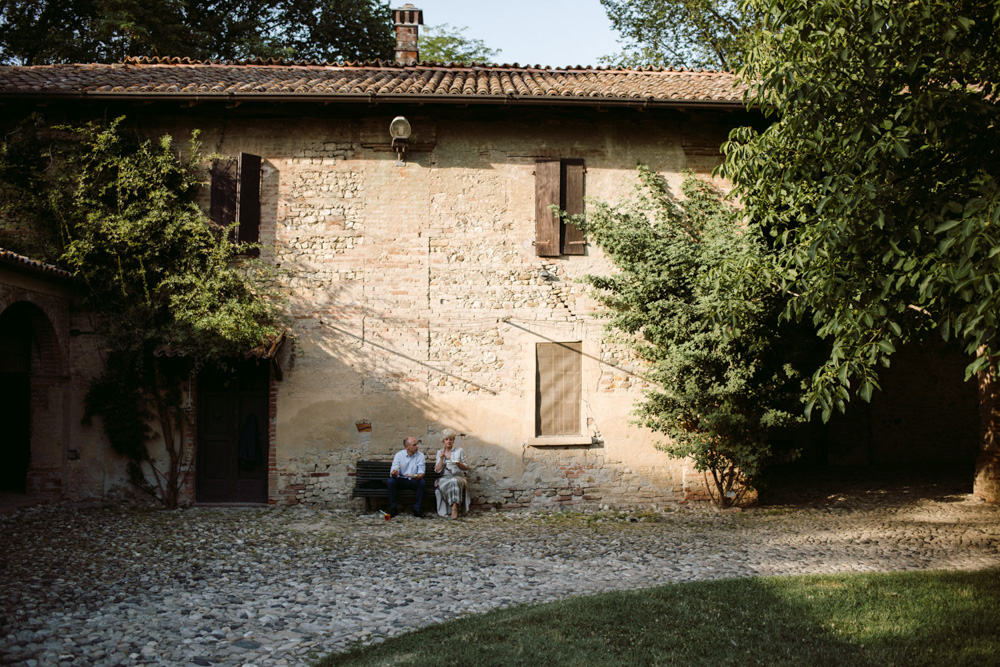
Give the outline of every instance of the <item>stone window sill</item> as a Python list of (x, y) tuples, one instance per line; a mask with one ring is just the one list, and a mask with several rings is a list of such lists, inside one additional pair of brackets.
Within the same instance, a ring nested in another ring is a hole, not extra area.
[(526, 445), (536, 447), (554, 446), (591, 445), (596, 444), (596, 440), (592, 436), (586, 435), (572, 435), (568, 436), (546, 436), (529, 438)]

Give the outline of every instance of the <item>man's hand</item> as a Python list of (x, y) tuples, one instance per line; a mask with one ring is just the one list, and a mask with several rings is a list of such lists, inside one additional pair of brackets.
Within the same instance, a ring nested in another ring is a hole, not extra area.
[(390, 474), (391, 477), (395, 477), (394, 478), (399, 476), (399, 469), (397, 468), (398, 469), (393, 469)]

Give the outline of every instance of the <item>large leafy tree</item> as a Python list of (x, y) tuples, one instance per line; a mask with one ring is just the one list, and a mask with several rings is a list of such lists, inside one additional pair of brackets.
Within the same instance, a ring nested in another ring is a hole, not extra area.
[(466, 37), (464, 33), (467, 28), (455, 28), (446, 23), (436, 26), (427, 26), (418, 34), (418, 48), (420, 59), (424, 61), (447, 63), (486, 63), (495, 61), (501, 51), (488, 48), (483, 40)]
[(170, 56), (230, 60), (278, 57), (325, 60), (391, 59), (394, 46), (389, 6), (380, 0), (117, 0), (8, 0), (0, 5), (0, 63), (32, 65), (69, 62), (118, 62), (129, 56)]
[(764, 240), (741, 228), (738, 210), (724, 202), (708, 184), (690, 175), (683, 184), (683, 199), (675, 199), (659, 176), (640, 165), (641, 186), (632, 197), (617, 206), (593, 201), (585, 226), (589, 238), (609, 257), (619, 271), (609, 276), (588, 276), (613, 330), (647, 364), (644, 375), (653, 385), (636, 411), (640, 423), (668, 437), (661, 448), (677, 458), (690, 457), (697, 469), (706, 473), (713, 498), (722, 505), (739, 504), (767, 465), (793, 458), (797, 453), (778, 444), (776, 434), (800, 420), (799, 382), (794, 351), (804, 349), (790, 342), (795, 338), (794, 327), (779, 328), (776, 321), (784, 300), (766, 269)]
[(651, 66), (664, 67), (704, 67), (731, 71), (742, 64), (760, 19), (757, 6), (736, 0), (601, 0), (615, 30), (622, 35), (623, 52), (602, 59), (605, 64), (629, 67)]
[[(230, 242), (225, 229), (214, 228), (193, 199), (201, 184), (198, 176), (196, 143), (187, 148), (188, 161), (179, 158), (168, 135), (153, 142), (122, 130), (122, 122), (52, 130), (36, 120), (8, 136), (3, 146), (0, 176), (7, 179), (18, 165), (27, 172), (23, 180), (4, 180), (0, 209), (10, 228), (16, 221), (43, 237), (54, 230), (37, 224), (56, 219), (60, 234), (40, 247), (61, 249), (60, 261), (84, 283), (105, 364), (103, 372), (91, 383), (86, 398), (87, 416), (101, 415), (111, 446), (128, 459), (133, 481), (171, 508), (177, 504), (190, 451), (184, 438), (186, 414), (181, 408), (180, 383), (201, 367), (243, 358), (249, 350), (281, 334), (276, 301), (266, 288), (268, 276), (263, 266), (240, 255), (245, 249)], [(159, 440), (163, 446), (150, 449), (152, 440)], [(158, 436), (149, 426), (159, 425)]]
[(935, 330), (946, 340), (958, 339), (972, 359), (967, 374), (983, 369), (998, 352), (997, 335), (1000, 320), (1000, 100), (1000, 4), (993, 0), (927, 0), (904, 3), (890, 0), (752, 0), (767, 22), (740, 75), (751, 85), (748, 101), (775, 118), (765, 131), (740, 130), (729, 147), (725, 169), (745, 205), (750, 228), (771, 234), (778, 272), (791, 299), (787, 315), (811, 319), (830, 344), (830, 356), (813, 377), (808, 396), (808, 410), (818, 406), (826, 419), (856, 393), (866, 401), (878, 386), (878, 366), (889, 364), (892, 352), (903, 342)]

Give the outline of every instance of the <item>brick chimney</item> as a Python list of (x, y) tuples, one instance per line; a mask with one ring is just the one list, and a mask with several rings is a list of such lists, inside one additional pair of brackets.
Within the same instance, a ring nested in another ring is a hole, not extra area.
[(402, 7), (392, 11), (396, 37), (395, 59), (397, 63), (406, 64), (415, 64), (419, 61), (418, 46), (418, 26), (423, 24), (422, 10), (418, 9), (412, 4), (407, 3)]

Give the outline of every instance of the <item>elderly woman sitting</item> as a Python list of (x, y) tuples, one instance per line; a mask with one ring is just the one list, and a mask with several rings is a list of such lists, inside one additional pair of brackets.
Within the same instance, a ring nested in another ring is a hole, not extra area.
[(448, 516), (450, 507), (450, 516), (454, 519), (458, 519), (459, 505), (464, 503), (464, 510), (468, 511), (470, 504), (465, 471), (469, 469), (466, 463), (463, 448), (454, 448), (455, 438), (455, 432), (447, 428), (442, 434), (442, 441), (443, 447), (437, 454), (435, 471), (441, 473), (441, 478), (437, 481), (435, 492), (437, 501), (438, 515), (443, 516)]

